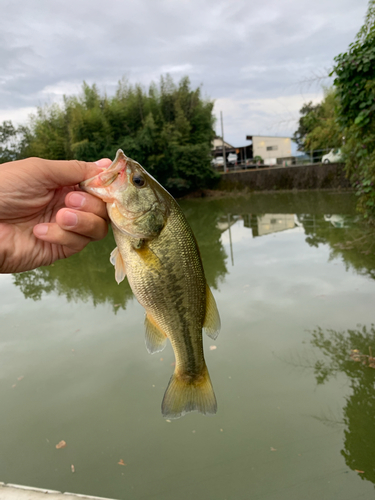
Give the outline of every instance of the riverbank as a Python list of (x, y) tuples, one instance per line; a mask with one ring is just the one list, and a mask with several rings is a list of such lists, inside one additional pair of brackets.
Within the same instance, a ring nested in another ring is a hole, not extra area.
[(317, 164), (312, 164), (282, 167), (273, 167), (231, 171), (221, 174), (221, 178), (217, 186), (217, 191), (229, 191), (246, 189), (252, 191), (269, 191), (294, 190), (351, 189), (350, 181), (345, 177), (344, 165), (340, 163), (319, 163)]

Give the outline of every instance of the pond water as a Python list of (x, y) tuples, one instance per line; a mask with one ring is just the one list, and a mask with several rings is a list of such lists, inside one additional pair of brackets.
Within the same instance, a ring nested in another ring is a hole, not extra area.
[[(126, 281), (117, 286), (108, 258), (114, 244), (111, 236), (69, 259), (24, 274), (0, 276), (0, 481), (120, 499), (187, 500), (192, 498), (232, 500), (363, 499), (373, 497), (375, 478), (375, 370), (371, 367), (375, 353), (374, 303), (375, 297), (375, 233), (359, 222), (354, 210), (355, 198), (351, 193), (299, 193), (182, 201), (181, 205), (198, 240), (208, 280), (217, 302), (222, 320), (222, 330), (216, 342), (204, 338), (206, 358), (218, 402), (218, 415), (209, 418), (196, 413), (168, 422), (161, 417), (160, 404), (173, 369), (174, 356), (170, 345), (162, 352), (151, 356), (146, 352), (143, 327), (144, 311), (134, 298)], [(55, 449), (61, 439), (67, 443), (65, 448)]]

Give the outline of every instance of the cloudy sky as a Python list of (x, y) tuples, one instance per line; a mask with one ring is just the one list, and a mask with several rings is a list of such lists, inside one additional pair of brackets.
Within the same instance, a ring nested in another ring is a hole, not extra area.
[[(225, 139), (236, 146), (244, 145), (246, 135), (290, 135), (294, 132), (302, 103), (310, 100), (319, 101), (322, 95), (321, 84), (329, 85), (330, 79), (315, 79), (327, 75), (335, 55), (346, 50), (363, 22), (368, 0), (95, 0), (0, 0), (1, 10), (0, 55), (0, 123), (7, 118), (18, 124), (24, 122), (37, 106), (60, 100), (63, 94), (78, 93), (83, 80), (94, 83), (109, 94), (113, 93), (119, 79), (123, 77), (146, 86), (168, 72), (177, 80), (188, 74), (194, 87), (202, 85), (203, 95), (215, 101), (215, 113), (218, 118), (222, 110), (224, 117)], [(220, 133), (220, 119), (216, 129)]]

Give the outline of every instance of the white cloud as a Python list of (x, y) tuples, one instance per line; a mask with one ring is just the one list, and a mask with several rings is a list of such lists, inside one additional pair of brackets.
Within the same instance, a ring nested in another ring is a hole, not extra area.
[[(99, 88), (111, 94), (124, 74), (132, 83), (139, 82), (145, 86), (159, 79), (161, 73), (170, 72), (176, 80), (188, 73), (194, 87), (203, 84), (203, 94), (217, 101), (215, 110), (224, 109), (228, 139), (236, 143), (250, 131), (286, 134), (291, 127), (279, 124), (292, 119), (300, 106), (301, 81), (332, 65), (334, 56), (346, 50), (362, 23), (367, 7), (367, 0), (316, 0), (312, 2), (308, 0), (264, 0), (260, 3), (255, 0), (159, 0), (107, 0), (105, 4), (96, 0), (40, 0), (36, 2), (18, 0), (8, 3), (2, 14), (2, 31), (0, 35), (0, 108), (3, 116), (24, 116), (26, 110), (42, 104), (60, 100), (63, 94), (76, 93), (84, 80), (90, 83), (97, 83)], [(303, 92), (309, 87), (305, 81)]]
[(36, 107), (24, 107), (20, 108), (6, 109), (0, 110), (0, 124), (4, 121), (11, 120), (14, 125), (18, 125), (23, 124), (27, 121), (30, 115), (35, 113), (37, 109)]

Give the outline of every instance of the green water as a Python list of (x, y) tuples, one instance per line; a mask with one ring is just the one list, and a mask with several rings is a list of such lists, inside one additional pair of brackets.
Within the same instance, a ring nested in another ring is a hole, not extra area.
[[(161, 417), (160, 404), (174, 366), (171, 346), (151, 357), (145, 349), (143, 327), (144, 311), (133, 297), (127, 282), (117, 285), (108, 258), (114, 246), (112, 238), (91, 245), (79, 255), (49, 267), (18, 275), (0, 275), (0, 481), (121, 499), (183, 500), (196, 499), (248, 500), (340, 499), (347, 500), (373, 498), (375, 478), (375, 370), (368, 366), (368, 356), (357, 362), (350, 357), (352, 348), (367, 356), (371, 346), (375, 356), (374, 306), (375, 292), (375, 233), (358, 222), (354, 209), (355, 198), (350, 194), (302, 193), (185, 201), (181, 203), (198, 240), (208, 280), (218, 303), (223, 328), (216, 342), (205, 337), (205, 354), (218, 401), (218, 414), (211, 418), (194, 413), (168, 423)], [(61, 450), (54, 447), (63, 439), (68, 445)]]

